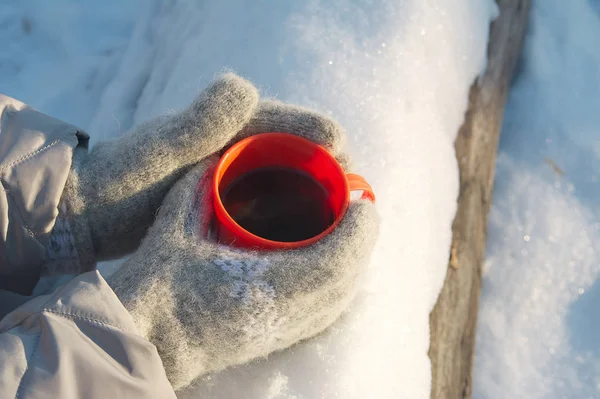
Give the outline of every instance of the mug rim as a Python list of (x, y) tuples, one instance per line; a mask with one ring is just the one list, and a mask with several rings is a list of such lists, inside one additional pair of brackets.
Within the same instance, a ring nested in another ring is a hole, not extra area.
[[(334, 156), (326, 149), (322, 146), (312, 141), (300, 136), (294, 134), (281, 132), (266, 132), (253, 135), (241, 140), (230, 147), (221, 157), (218, 162), (213, 174), (213, 191), (214, 199), (213, 203), (215, 213), (217, 213), (217, 219), (219, 219), (218, 213), (225, 218), (228, 224), (235, 227), (236, 231), (230, 231), (245, 242), (250, 243), (252, 247), (257, 247), (261, 249), (294, 249), (311, 245), (319, 241), (331, 233), (341, 222), (347, 211), (350, 200), (350, 191), (348, 179), (343, 168)], [(226, 209), (220, 197), (219, 189), (219, 185), (226, 169), (230, 165), (233, 160), (228, 159), (240, 148), (247, 145), (252, 142), (270, 138), (276, 138), (278, 137), (295, 141), (312, 147), (326, 156), (344, 178), (344, 200), (339, 214), (330, 226), (319, 234), (305, 240), (289, 242), (270, 240), (259, 236), (247, 230), (241, 226), (234, 220)], [(217, 221), (222, 225), (221, 221)]]

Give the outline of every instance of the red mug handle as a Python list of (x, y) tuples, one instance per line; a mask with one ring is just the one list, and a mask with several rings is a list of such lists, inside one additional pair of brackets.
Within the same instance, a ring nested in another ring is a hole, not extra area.
[(365, 199), (369, 200), (374, 203), (376, 199), (375, 195), (371, 186), (362, 176), (356, 174), (348, 173), (346, 175), (348, 182), (350, 192), (351, 191), (362, 191), (363, 193), (360, 199)]

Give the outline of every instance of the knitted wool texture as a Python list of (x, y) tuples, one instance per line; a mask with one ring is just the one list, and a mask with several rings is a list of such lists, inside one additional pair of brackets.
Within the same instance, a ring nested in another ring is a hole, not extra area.
[(116, 258), (133, 251), (137, 247), (153, 220), (159, 207), (168, 191), (193, 165), (223, 148), (248, 122), (255, 113), (258, 102), (258, 92), (252, 84), (234, 74), (226, 74), (198, 96), (189, 108), (178, 114), (156, 118), (140, 125), (121, 138), (100, 142), (88, 153), (81, 151), (75, 152), (72, 170), (69, 176), (62, 199), (66, 206), (66, 211), (58, 216), (68, 220), (77, 247), (82, 271), (93, 268), (96, 260)]
[(378, 233), (378, 220), (373, 203), (362, 200), (352, 203), (339, 228), (313, 246), (287, 251), (248, 251), (225, 246), (206, 240), (202, 232), (208, 223), (206, 216), (213, 201), (209, 183), (212, 175), (211, 161), (206, 161), (178, 182), (166, 198), (155, 222), (138, 250), (108, 281), (112, 288), (133, 317), (142, 335), (156, 345), (169, 379), (175, 389), (183, 388), (202, 374), (245, 362), (288, 347), (299, 341), (320, 333), (337, 319), (352, 299), (359, 274), (367, 264)]
[[(59, 218), (64, 220), (48, 253), (56, 265), (62, 253), (80, 260), (82, 270), (89, 270), (97, 259), (116, 258), (139, 247), (122, 268), (109, 278), (109, 283), (133, 317), (142, 335), (157, 346), (169, 378), (176, 389), (184, 387), (202, 374), (261, 357), (319, 333), (333, 322), (351, 301), (358, 275), (367, 263), (377, 235), (378, 221), (373, 205), (364, 201), (353, 202), (340, 226), (331, 234), (313, 246), (291, 251), (258, 252), (239, 250), (207, 241), (202, 233), (209, 221), (202, 216), (212, 214), (211, 192), (205, 187), (212, 174), (212, 157), (228, 145), (254, 134), (265, 132), (285, 132), (299, 135), (324, 146), (348, 169), (349, 161), (342, 151), (345, 135), (337, 123), (319, 113), (274, 101), (258, 102), (258, 92), (249, 82), (230, 74), (220, 79), (200, 95), (188, 109), (179, 114), (154, 119), (139, 126), (122, 138), (97, 144), (90, 153), (76, 151), (73, 167), (66, 186)], [(61, 243), (76, 246), (65, 251)]]
[[(322, 145), (332, 152), (345, 167), (350, 168), (349, 159), (339, 152), (344, 145), (344, 137), (340, 126), (335, 122), (313, 111), (275, 101), (264, 101), (258, 105), (258, 92), (251, 83), (233, 74), (226, 74), (201, 93), (191, 106), (179, 114), (162, 116), (141, 124), (122, 137), (98, 143), (88, 154), (86, 149), (75, 149), (72, 171), (67, 180), (62, 200), (65, 208), (59, 211), (58, 223), (63, 226), (68, 225), (74, 240), (79, 271), (93, 270), (97, 260), (118, 258), (135, 250), (152, 222), (164, 197), (173, 184), (195, 164), (221, 150), (227, 145), (254, 134), (272, 131), (285, 132), (302, 136)], [(73, 263), (72, 259), (57, 259), (56, 255), (64, 252), (64, 248), (48, 248), (48, 261), (52, 260), (51, 274), (61, 274), (60, 264)], [(66, 240), (56, 238), (53, 243)]]

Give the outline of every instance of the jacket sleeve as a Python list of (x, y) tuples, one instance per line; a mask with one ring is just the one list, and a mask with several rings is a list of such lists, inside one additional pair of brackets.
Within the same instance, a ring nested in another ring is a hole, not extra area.
[(46, 294), (33, 297), (28, 296), (37, 282), (46, 253), (46, 247), (56, 222), (59, 202), (71, 167), (73, 152), (76, 147), (87, 147), (88, 138), (81, 130), (43, 114), (14, 99), (0, 95), (0, 398), (92, 398), (176, 398), (155, 347), (139, 335), (133, 320), (114, 293), (97, 271), (87, 272), (69, 280), (60, 287)]
[(140, 337), (132, 319), (112, 290), (96, 270), (79, 275), (49, 295), (42, 295), (28, 301), (0, 320), (0, 397), (21, 399), (54, 398), (74, 399), (79, 398), (175, 398), (156, 349), (150, 342)]
[(0, 94), (0, 288), (8, 289), (21, 294), (29, 294), (36, 283), (45, 254), (45, 249), (58, 214), (58, 206), (71, 166), (73, 151), (76, 147), (87, 147), (88, 137), (82, 130), (44, 114), (14, 99)]

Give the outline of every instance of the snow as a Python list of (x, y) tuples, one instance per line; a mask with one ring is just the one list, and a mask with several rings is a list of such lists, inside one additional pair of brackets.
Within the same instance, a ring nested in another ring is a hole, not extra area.
[[(339, 120), (349, 131), (349, 149), (356, 161), (356, 170), (371, 182), (378, 196), (377, 206), (383, 220), (381, 237), (362, 287), (349, 312), (325, 334), (261, 360), (206, 377), (179, 396), (187, 398), (428, 398), (430, 393), (429, 316), (445, 277), (459, 177), (452, 143), (464, 116), (470, 84), (484, 68), (489, 21), (497, 11), (493, 0), (460, 0), (434, 3), (415, 0), (360, 0), (260, 1), (249, 4), (240, 0), (120, 2), (116, 0), (99, 2), (62, 0), (49, 3), (42, 1), (12, 2), (5, 0), (0, 7), (0, 90), (55, 116), (79, 125), (92, 134), (93, 142), (124, 133), (132, 125), (169, 110), (182, 108), (219, 72), (229, 67), (254, 81), (266, 95), (326, 111)], [(105, 274), (119, 264), (101, 265)]]
[(522, 61), (508, 101), (500, 145), (494, 196), (489, 222), (487, 258), (484, 268), (475, 361), (474, 398), (600, 398), (600, 284), (598, 280), (600, 269), (600, 121), (600, 3), (591, 1), (534, 0)]

